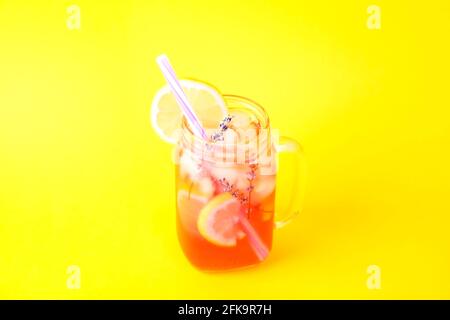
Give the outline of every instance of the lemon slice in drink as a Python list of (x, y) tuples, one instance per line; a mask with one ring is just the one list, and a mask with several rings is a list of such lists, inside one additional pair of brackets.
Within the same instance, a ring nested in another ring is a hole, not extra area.
[[(204, 128), (217, 128), (220, 122), (227, 114), (227, 109), (221, 94), (213, 87), (204, 83), (191, 80), (180, 80), (180, 83), (187, 98)], [(174, 144), (177, 142), (177, 134), (181, 126), (183, 115), (177, 102), (168, 85), (166, 85), (157, 92), (153, 100), (151, 107), (151, 122), (153, 127), (160, 137), (165, 141)]]
[(242, 238), (246, 235), (241, 228), (239, 223), (240, 207), (240, 202), (229, 193), (223, 193), (216, 196), (205, 205), (200, 212), (197, 223), (197, 226), (200, 233), (205, 239), (214, 244), (223, 247), (231, 247), (236, 246), (237, 240)]

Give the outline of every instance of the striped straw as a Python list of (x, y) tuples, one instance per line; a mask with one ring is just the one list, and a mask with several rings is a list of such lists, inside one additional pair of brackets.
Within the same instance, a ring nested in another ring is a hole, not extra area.
[(175, 72), (170, 63), (166, 55), (162, 55), (158, 56), (156, 60), (171, 90), (174, 95), (177, 102), (180, 108), (195, 134), (203, 139), (208, 140), (208, 137), (206, 133), (188, 100), (176, 76)]
[(269, 250), (264, 243), (254, 228), (250, 223), (246, 217), (242, 216), (241, 216), (239, 220), (241, 228), (242, 228), (244, 232), (247, 236), (250, 244), (255, 254), (260, 261), (262, 261), (268, 256), (269, 252)]

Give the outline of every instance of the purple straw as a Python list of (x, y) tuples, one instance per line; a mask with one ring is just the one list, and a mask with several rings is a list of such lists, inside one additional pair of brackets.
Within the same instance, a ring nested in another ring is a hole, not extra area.
[(247, 236), (249, 240), (251, 246), (254, 252), (259, 260), (262, 261), (268, 256), (269, 252), (269, 250), (264, 243), (254, 228), (250, 223), (246, 217), (242, 216), (241, 216), (239, 221), (242, 228), (244, 232)]
[(206, 133), (188, 100), (176, 76), (175, 72), (170, 63), (166, 55), (159, 55), (156, 60), (166, 80), (180, 107), (180, 108), (195, 134), (205, 140), (208, 140), (208, 137)]

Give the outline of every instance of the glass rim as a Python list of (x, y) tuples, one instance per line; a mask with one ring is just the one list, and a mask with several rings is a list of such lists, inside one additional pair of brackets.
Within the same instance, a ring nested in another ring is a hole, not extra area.
[[(268, 115), (265, 109), (258, 103), (252, 99), (237, 95), (231, 94), (222, 94), (227, 107), (230, 101), (237, 102), (236, 105), (230, 106), (234, 109), (241, 109), (250, 110), (251, 113), (257, 117), (261, 125), (261, 129), (266, 130), (270, 130), (270, 124)], [(186, 118), (184, 116), (182, 117), (181, 132), (182, 130), (180, 140), (187, 134), (189, 139), (194, 139), (190, 141), (196, 141), (196, 143), (205, 144), (209, 142), (194, 134), (188, 123)], [(222, 145), (227, 145), (225, 144), (222, 143)]]

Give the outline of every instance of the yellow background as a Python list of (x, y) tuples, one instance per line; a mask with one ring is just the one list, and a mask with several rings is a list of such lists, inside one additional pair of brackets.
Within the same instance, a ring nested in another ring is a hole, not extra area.
[[(175, 1), (26, 1), (0, 0), (0, 298), (389, 298), (450, 298), (450, 152), (449, 65), (450, 6), (448, 1), (370, 1)], [(309, 182), (304, 211), (296, 222), (277, 232), (270, 260), (258, 267), (232, 273), (204, 274), (190, 266), (178, 246), (175, 230), (174, 169), (170, 160), (171, 147), (160, 140), (149, 124), (149, 107), (154, 93), (165, 83), (153, 59), (160, 53), (167, 53), (180, 76), (200, 78), (214, 84), (224, 92), (251, 97), (267, 108), (273, 127), (303, 143), (309, 162)], [(81, 30), (68, 30), (66, 8), (74, 2), (81, 8)], [(381, 7), (381, 30), (367, 29), (367, 7), (373, 3)], [(369, 290), (366, 285), (368, 265), (381, 267), (381, 290)], [(81, 268), (81, 289), (67, 289), (67, 267), (74, 264)]]

